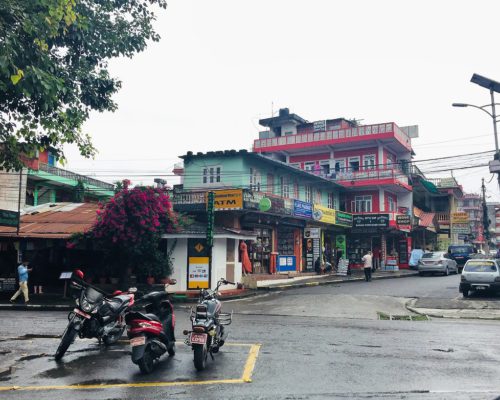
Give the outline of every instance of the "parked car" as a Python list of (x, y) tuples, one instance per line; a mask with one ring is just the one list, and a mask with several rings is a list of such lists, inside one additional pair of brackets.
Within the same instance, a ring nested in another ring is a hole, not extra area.
[(480, 258), (470, 259), (465, 265), (462, 272), (461, 281), (459, 286), (459, 290), (463, 295), (463, 297), (468, 297), (471, 290), (473, 291), (495, 290), (496, 291), (500, 290), (500, 265), (498, 260), (494, 259)]
[(419, 275), (422, 276), (426, 273), (441, 273), (447, 276), (451, 272), (458, 273), (458, 269), (456, 261), (451, 259), (449, 254), (443, 251), (435, 251), (433, 252), (429, 252), (424, 254), (420, 260), (418, 266)]
[(475, 253), (473, 245), (465, 244), (463, 245), (450, 245), (448, 248), (448, 252), (452, 260), (455, 260), (459, 267), (460, 272), (462, 270), (463, 266), (470, 258), (471, 254)]

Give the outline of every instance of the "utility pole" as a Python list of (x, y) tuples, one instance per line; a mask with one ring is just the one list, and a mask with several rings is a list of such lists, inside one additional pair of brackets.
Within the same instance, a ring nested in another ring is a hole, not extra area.
[(483, 237), (485, 241), (485, 251), (488, 256), (489, 254), (489, 221), (487, 209), (486, 200), (484, 178), (482, 178), (482, 211), (483, 233)]

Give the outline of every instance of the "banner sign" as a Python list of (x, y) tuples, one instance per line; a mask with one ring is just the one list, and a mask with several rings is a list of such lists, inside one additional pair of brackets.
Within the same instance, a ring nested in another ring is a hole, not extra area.
[(341, 226), (348, 227), (352, 227), (353, 223), (353, 218), (352, 214), (340, 211), (337, 210), (335, 216), (335, 224)]
[(396, 215), (396, 224), (399, 225), (407, 226), (411, 225), (411, 219), (409, 215)]
[(305, 228), (304, 231), (304, 237), (306, 238), (319, 239), (320, 237), (320, 228)]
[(353, 227), (357, 228), (364, 227), (389, 227), (389, 214), (370, 214), (368, 215), (357, 215), (353, 216)]
[(469, 221), (469, 217), (467, 213), (465, 212), (454, 212), (452, 213), (451, 214), (451, 224), (459, 224), (468, 223)]
[(240, 189), (233, 189), (229, 190), (218, 190), (212, 191), (215, 193), (214, 204), (214, 208), (216, 211), (225, 210), (239, 210), (243, 208), (243, 191)]
[(314, 220), (316, 220), (320, 222), (331, 224), (335, 224), (336, 218), (335, 219), (336, 210), (316, 204), (315, 203), (312, 216)]
[(312, 218), (313, 214), (313, 207), (312, 203), (310, 203), (298, 200), (294, 200), (294, 202), (293, 215), (308, 218)]
[(261, 192), (243, 192), (244, 209), (253, 209), (258, 210), (262, 212), (268, 212), (273, 214), (286, 215), (292, 215), (293, 211), (293, 205), (291, 199), (285, 199), (278, 197), (270, 196), (266, 196), (266, 194)]
[(468, 223), (454, 223), (451, 227), (451, 233), (463, 234), (467, 234), (471, 233), (470, 224)]
[(188, 274), (188, 289), (196, 289), (209, 288), (209, 257), (189, 257)]
[(19, 218), (19, 213), (17, 212), (6, 210), (0, 210), (0, 226), (4, 226), (17, 227)]

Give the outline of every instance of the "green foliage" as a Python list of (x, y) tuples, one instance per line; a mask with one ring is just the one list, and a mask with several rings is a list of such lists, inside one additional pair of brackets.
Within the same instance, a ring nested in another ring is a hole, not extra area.
[(131, 57), (136, 53), (145, 50), (148, 40), (159, 41), (159, 36), (153, 29), (152, 24), (155, 19), (154, 8), (166, 8), (166, 0), (0, 0), (0, 144), (0, 166), (9, 169), (20, 167), (19, 154), (33, 155), (37, 149), (50, 148), (63, 160), (62, 146), (67, 143), (75, 143), (84, 157), (92, 157), (96, 151), (91, 142), (91, 138), (80, 130), (92, 111), (114, 111), (116, 107), (111, 96), (118, 91), (121, 85), (120, 81), (110, 76), (108, 69), (108, 60), (122, 56)]

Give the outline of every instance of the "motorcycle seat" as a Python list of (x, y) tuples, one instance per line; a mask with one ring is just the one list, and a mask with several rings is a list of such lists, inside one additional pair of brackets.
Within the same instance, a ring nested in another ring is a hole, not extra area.
[(148, 314), (142, 314), (148, 319), (154, 321), (161, 322), (158, 316), (154, 314), (150, 313), (146, 313)]
[(108, 303), (110, 307), (113, 312), (117, 312), (125, 306), (130, 302), (130, 296), (126, 295), (119, 295), (109, 299)]

